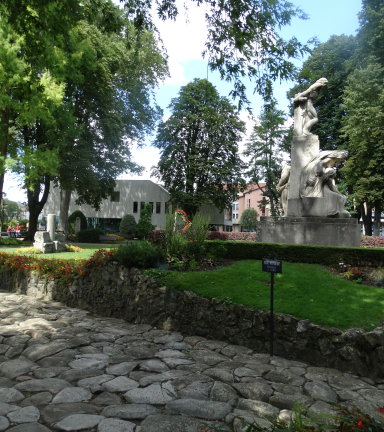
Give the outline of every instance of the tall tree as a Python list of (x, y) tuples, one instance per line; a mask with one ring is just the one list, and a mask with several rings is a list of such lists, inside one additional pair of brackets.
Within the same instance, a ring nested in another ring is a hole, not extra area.
[[(286, 41), (279, 34), (280, 28), (291, 23), (293, 17), (306, 18), (302, 10), (286, 0), (243, 0), (229, 1), (203, 0), (207, 8), (206, 19), (208, 37), (204, 54), (208, 59), (210, 69), (219, 71), (222, 78), (233, 83), (232, 96), (238, 97), (240, 106), (249, 102), (246, 96), (246, 87), (242, 80), (245, 76), (254, 82), (255, 90), (268, 100), (272, 94), (272, 84), (274, 80), (292, 79), (296, 70), (290, 59), (300, 57), (309, 50), (295, 38)], [(79, 20), (84, 19), (84, 14), (97, 19), (99, 13), (108, 18), (109, 8), (104, 0), (91, 0), (84, 2), (77, 0), (2, 0), (5, 7), (5, 14), (13, 25), (17, 27), (25, 36), (32, 55), (36, 58), (41, 54), (41, 48), (37, 42), (43, 38), (52, 41), (61, 36), (65, 41), (71, 27)], [(175, 0), (160, 0), (155, 3), (150, 0), (121, 0), (129, 16), (138, 30), (154, 30), (151, 8), (156, 7), (157, 13), (162, 20), (173, 19), (178, 15), (179, 11)], [(105, 27), (113, 27), (113, 23), (105, 19)], [(200, 0), (192, 0), (199, 4), (204, 3)]]
[[(264, 191), (264, 195), (268, 197), (268, 202), (273, 216), (280, 214), (279, 199), (280, 196), (276, 188), (281, 173), (283, 160), (283, 152), (287, 150), (287, 144), (285, 138), (289, 131), (284, 127), (285, 117), (284, 112), (276, 108), (276, 103), (274, 100), (272, 103), (264, 106), (259, 117), (259, 121), (254, 127), (249, 140), (246, 144), (244, 155), (249, 158), (249, 168), (246, 174), (250, 179), (250, 182), (259, 185), (260, 182), (265, 181), (266, 185)], [(263, 205), (267, 204), (263, 201)]]
[(177, 97), (173, 99), (168, 107), (172, 113), (169, 119), (159, 125), (156, 139), (153, 144), (162, 151), (158, 166), (153, 169), (152, 174), (161, 180), (169, 191), (172, 202), (182, 207), (185, 212), (190, 216), (194, 215), (203, 204), (212, 204), (222, 210), (231, 206), (231, 202), (241, 186), (245, 186), (241, 176), (243, 164), (238, 154), (238, 145), (245, 131), (245, 123), (239, 119), (238, 112), (228, 99), (219, 95), (215, 87), (208, 81), (204, 79), (197, 79), (181, 88)]

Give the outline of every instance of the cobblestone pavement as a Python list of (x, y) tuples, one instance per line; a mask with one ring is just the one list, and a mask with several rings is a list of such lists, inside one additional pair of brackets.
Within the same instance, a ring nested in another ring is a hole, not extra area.
[(130, 324), (120, 319), (92, 317), (86, 311), (66, 307), (61, 303), (36, 300), (30, 297), (1, 292), (0, 300), (0, 431), (19, 432), (73, 431), (112, 432), (196, 432), (206, 423), (211, 424), (216, 420), (226, 421), (234, 431), (242, 431), (242, 421), (238, 417), (267, 426), (275, 417), (289, 418), (296, 400), (308, 408), (308, 416), (320, 413), (332, 413), (330, 401), (338, 401), (345, 405), (355, 404), (383, 422), (384, 416), (377, 411), (384, 401), (384, 383), (376, 383), (368, 378), (360, 378), (334, 369), (313, 367), (300, 362), (254, 353), (249, 349), (199, 337), (187, 337), (141, 324)]

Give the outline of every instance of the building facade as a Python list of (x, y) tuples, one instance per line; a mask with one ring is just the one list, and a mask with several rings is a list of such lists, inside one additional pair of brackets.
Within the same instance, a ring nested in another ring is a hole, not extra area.
[[(68, 216), (76, 210), (81, 210), (87, 218), (88, 227), (99, 227), (107, 231), (118, 232), (121, 219), (127, 214), (133, 214), (137, 223), (140, 216), (140, 212), (146, 204), (150, 203), (153, 209), (152, 222), (155, 229), (164, 229), (166, 221), (166, 215), (168, 211), (173, 210), (169, 204), (170, 196), (169, 192), (161, 186), (149, 180), (116, 180), (116, 185), (113, 194), (106, 200), (102, 201), (99, 211), (87, 204), (80, 205), (76, 205), (77, 194), (74, 191), (71, 196)], [(217, 230), (225, 230), (227, 225), (232, 225), (232, 221), (225, 220), (225, 212), (221, 212), (213, 206), (206, 205), (201, 207), (200, 211), (204, 214), (210, 214), (211, 218), (211, 223)], [(46, 204), (43, 211), (45, 217), (49, 214), (56, 214), (58, 220), (60, 212), (60, 188), (56, 187), (52, 183), (50, 193)]]

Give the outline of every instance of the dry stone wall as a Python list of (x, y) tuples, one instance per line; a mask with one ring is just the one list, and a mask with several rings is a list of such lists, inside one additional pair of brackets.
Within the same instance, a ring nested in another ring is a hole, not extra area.
[[(269, 352), (269, 312), (258, 311), (239, 305), (227, 304), (215, 299), (206, 299), (188, 291), (174, 291), (157, 285), (155, 281), (134, 268), (128, 269), (115, 262), (111, 262), (98, 269), (92, 270), (90, 274), (76, 279), (69, 285), (63, 284), (60, 280), (47, 281), (32, 274), (28, 276), (5, 271), (1, 275), (0, 287), (1, 289), (49, 300), (61, 301), (70, 306), (89, 310), (92, 314), (122, 318), (129, 322), (147, 324), (163, 329), (181, 332), (186, 335), (198, 335), (248, 347), (258, 352)], [(275, 314), (274, 322), (275, 330), (275, 354), (286, 358), (300, 360), (315, 366), (331, 367), (373, 378), (384, 378), (384, 327), (379, 327), (370, 332), (355, 328), (345, 331), (335, 328), (325, 328), (314, 324), (307, 320), (300, 320), (290, 315), (282, 314)]]

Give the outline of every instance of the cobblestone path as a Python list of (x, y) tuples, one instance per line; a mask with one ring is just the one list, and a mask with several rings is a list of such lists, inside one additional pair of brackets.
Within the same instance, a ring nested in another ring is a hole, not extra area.
[(61, 303), (36, 300), (29, 297), (1, 292), (0, 298), (0, 431), (19, 432), (73, 431), (114, 432), (198, 432), (204, 424), (211, 424), (216, 420), (226, 421), (234, 431), (242, 431), (240, 418), (266, 425), (278, 415), (289, 418), (296, 400), (308, 408), (307, 416), (320, 413), (332, 413), (330, 401), (338, 401), (345, 405), (355, 404), (383, 422), (384, 416), (377, 411), (384, 401), (384, 379), (379, 383), (336, 370), (309, 366), (301, 362), (254, 353), (249, 349), (199, 337), (187, 337), (141, 324), (131, 324), (119, 319), (92, 317), (86, 311), (66, 307)]

